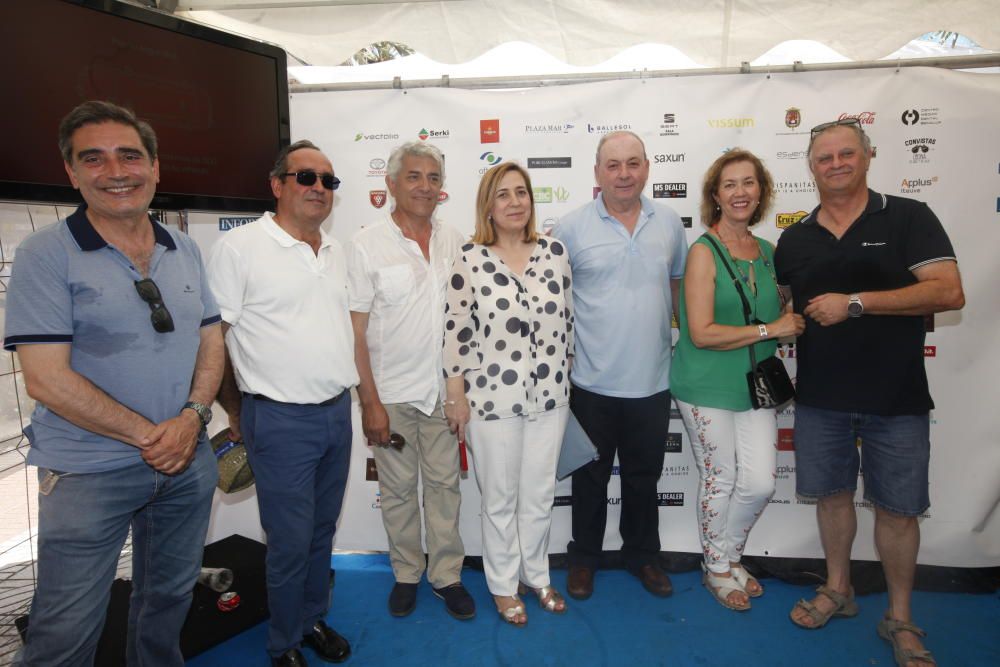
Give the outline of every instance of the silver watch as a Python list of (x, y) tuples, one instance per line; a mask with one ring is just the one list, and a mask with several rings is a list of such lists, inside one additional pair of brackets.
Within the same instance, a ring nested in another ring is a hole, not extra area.
[(856, 318), (861, 316), (864, 312), (864, 306), (859, 292), (854, 294), (850, 295), (847, 311), (849, 317)]
[(191, 409), (195, 411), (199, 418), (204, 429), (212, 419), (213, 414), (209, 406), (196, 402), (189, 401), (183, 405), (182, 409)]

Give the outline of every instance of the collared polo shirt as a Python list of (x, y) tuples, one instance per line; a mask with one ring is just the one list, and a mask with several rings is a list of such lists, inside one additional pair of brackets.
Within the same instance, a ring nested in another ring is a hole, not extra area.
[[(889, 196), (869, 190), (869, 201), (864, 211), (839, 240), (816, 221), (820, 206), (781, 235), (775, 257), (778, 283), (791, 288), (795, 310), (801, 314), (811, 298), (826, 293), (847, 294), (903, 288), (918, 282), (912, 271), (937, 261), (956, 261), (954, 250), (940, 222), (926, 204), (912, 199)], [(924, 365), (924, 317), (914, 316), (865, 314), (825, 328), (806, 316), (806, 330), (797, 340), (797, 402), (817, 408), (884, 415), (922, 414), (933, 408)]]
[(366, 337), (375, 384), (383, 404), (409, 403), (428, 416), (432, 413), (443, 392), (442, 357), (443, 322), (446, 285), (452, 266), (463, 244), (462, 235), (456, 230), (435, 220), (432, 224), (429, 260), (425, 259), (418, 243), (405, 237), (390, 216), (357, 232), (351, 242), (348, 277), (351, 311), (370, 313)]
[[(18, 247), (7, 292), (4, 349), (11, 350), (29, 344), (65, 344), (71, 346), (70, 367), (115, 400), (155, 423), (177, 416), (188, 398), (200, 342), (200, 328), (219, 323), (219, 311), (209, 289), (198, 248), (189, 237), (152, 221), (155, 243), (148, 276), (157, 284), (176, 329), (162, 334), (153, 329), (148, 305), (140, 298), (133, 283), (144, 278), (125, 254), (104, 240), (90, 224), (84, 204), (65, 220), (34, 232)], [(60, 471), (81, 473), (106, 471), (142, 463), (139, 448), (80, 428), (38, 402), (25, 433), (32, 445), (27, 460), (29, 464)]]
[(672, 336), (671, 332), (672, 302), (670, 280), (683, 278), (687, 248), (682, 221), (674, 211), (641, 196), (642, 212), (631, 236), (622, 223), (609, 214), (601, 196), (563, 217), (551, 233), (564, 243), (569, 253), (574, 285), (573, 297), (576, 333), (576, 353), (571, 374), (573, 383), (589, 391), (603, 395), (627, 398), (645, 397), (668, 389)]
[(227, 232), (212, 248), (207, 265), (209, 282), (220, 307), (223, 321), (230, 325), (226, 342), (239, 389), (245, 393), (260, 394), (281, 402), (305, 404), (317, 404), (334, 397), (358, 383), (358, 377), (354, 361), (354, 341), (348, 306), (347, 267), (341, 244), (321, 230), (321, 245), (317, 255), (308, 243), (296, 240), (274, 221), (270, 212), (259, 219)]

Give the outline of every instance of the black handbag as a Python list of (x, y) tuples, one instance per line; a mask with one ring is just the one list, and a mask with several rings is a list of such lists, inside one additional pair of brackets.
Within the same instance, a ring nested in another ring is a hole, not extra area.
[[(781, 360), (773, 356), (757, 363), (753, 343), (748, 346), (751, 370), (747, 374), (748, 388), (752, 407), (756, 409), (777, 407), (795, 398), (795, 390), (784, 364)], [(736, 276), (717, 243), (711, 235), (706, 233), (705, 238), (710, 242), (726, 268), (736, 288), (742, 303), (746, 325), (761, 324), (751, 320), (751, 310), (740, 280)]]

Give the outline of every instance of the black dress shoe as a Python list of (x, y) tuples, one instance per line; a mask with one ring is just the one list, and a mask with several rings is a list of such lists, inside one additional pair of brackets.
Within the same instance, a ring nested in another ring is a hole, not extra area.
[(467, 620), (475, 617), (475, 604), (473, 599), (461, 582), (458, 582), (443, 588), (433, 588), (434, 595), (443, 600), (447, 610), (450, 615), (459, 620)]
[(280, 656), (271, 660), (272, 667), (307, 667), (308, 664), (303, 655), (298, 649), (291, 649)]
[(571, 566), (569, 570), (567, 581), (567, 591), (571, 597), (580, 600), (588, 599), (592, 595), (594, 586), (594, 570), (584, 566)]
[(417, 591), (417, 584), (405, 583), (396, 582), (390, 594), (388, 604), (391, 616), (400, 617), (406, 616), (414, 611), (416, 605)]
[(348, 641), (327, 625), (323, 620), (318, 620), (309, 634), (303, 636), (303, 644), (315, 651), (319, 658), (327, 662), (337, 663), (342, 662), (350, 656), (351, 650)]
[(659, 597), (667, 597), (671, 595), (673, 591), (672, 584), (668, 576), (657, 565), (645, 564), (636, 569), (629, 569), (630, 572), (640, 580), (644, 588), (649, 592)]

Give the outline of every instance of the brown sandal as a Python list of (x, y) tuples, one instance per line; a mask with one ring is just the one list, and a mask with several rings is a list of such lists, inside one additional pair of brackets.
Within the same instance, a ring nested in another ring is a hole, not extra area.
[(878, 623), (877, 630), (879, 636), (890, 643), (893, 649), (894, 659), (898, 667), (905, 667), (910, 661), (917, 661), (936, 666), (937, 664), (930, 651), (926, 649), (911, 649), (902, 647), (897, 643), (896, 634), (900, 632), (910, 632), (921, 638), (926, 637), (926, 632), (913, 624), (893, 619), (886, 616)]
[(853, 587), (847, 595), (842, 594), (823, 584), (816, 589), (817, 593), (825, 596), (834, 602), (837, 606), (826, 612), (820, 610), (811, 602), (801, 599), (794, 606), (792, 612), (796, 609), (802, 609), (813, 621), (813, 625), (807, 625), (799, 621), (790, 613), (790, 619), (797, 626), (806, 629), (818, 629), (824, 626), (833, 617), (853, 617), (857, 615), (859, 610), (855, 600)]

